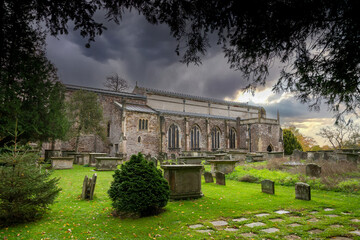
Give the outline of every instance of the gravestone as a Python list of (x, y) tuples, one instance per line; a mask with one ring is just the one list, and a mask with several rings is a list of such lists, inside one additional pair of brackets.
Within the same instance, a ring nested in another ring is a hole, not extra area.
[(310, 187), (308, 184), (300, 182), (299, 182), (295, 184), (295, 198), (297, 199), (310, 201), (311, 200), (311, 196)]
[(201, 171), (203, 167), (202, 165), (164, 165), (160, 166), (164, 169), (164, 178), (168, 181), (170, 189), (170, 200), (176, 200), (194, 198), (199, 198), (203, 196), (201, 189)]
[(294, 161), (300, 161), (302, 155), (302, 151), (301, 151), (297, 149), (296, 149), (294, 150), (293, 151), (293, 152), (291, 156), (291, 160)]
[(262, 181), (261, 182), (262, 192), (270, 194), (274, 194), (275, 192), (274, 186), (274, 182), (270, 180), (264, 180)]
[(209, 172), (205, 172), (204, 174), (205, 182), (208, 183), (213, 183), (214, 182), (212, 174)]
[(221, 172), (216, 172), (216, 184), (221, 185), (226, 185), (225, 178), (225, 174)]
[(98, 175), (94, 174), (91, 179), (86, 175), (84, 179), (83, 185), (81, 198), (84, 199), (94, 200), (93, 199), (94, 191), (96, 183), (97, 176)]
[(321, 167), (316, 164), (307, 164), (306, 167), (306, 174), (307, 176), (316, 177), (320, 177), (321, 173)]

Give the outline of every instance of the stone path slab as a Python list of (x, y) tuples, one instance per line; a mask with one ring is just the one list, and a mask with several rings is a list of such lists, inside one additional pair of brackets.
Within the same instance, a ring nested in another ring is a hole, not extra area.
[(204, 225), (200, 224), (195, 224), (193, 225), (189, 225), (189, 228), (194, 229), (204, 227)]
[(334, 225), (330, 225), (331, 228), (340, 228), (344, 226), (342, 225), (336, 224)]
[(235, 218), (237, 219), (232, 219), (232, 221), (237, 222), (242, 222), (248, 220), (247, 218)]
[(275, 213), (280, 214), (287, 214), (291, 212), (284, 210), (277, 210), (279, 211), (275, 211)]
[(289, 235), (284, 237), (286, 238), (284, 239), (292, 240), (296, 240), (301, 239), (299, 236), (295, 235)]
[(349, 212), (341, 212), (341, 214), (346, 215), (351, 215), (351, 213)]
[(227, 231), (232, 232), (238, 231), (240, 229), (232, 228), (226, 228), (223, 230)]
[(221, 221), (215, 221), (209, 222), (215, 226), (224, 226), (228, 225), (228, 222), (220, 220)]
[(288, 226), (293, 227), (303, 226), (301, 224), (295, 223), (291, 223), (293, 224), (289, 224)]
[(339, 217), (339, 215), (331, 214), (329, 215), (323, 215), (325, 216), (333, 218), (335, 217)]
[(349, 221), (356, 222), (360, 222), (360, 220), (358, 219), (352, 219)]
[(318, 234), (324, 232), (322, 230), (318, 229), (315, 229), (308, 231), (308, 233), (313, 234)]
[(350, 233), (355, 235), (360, 236), (360, 231), (358, 230), (354, 231), (351, 231)]
[(241, 234), (243, 237), (252, 238), (257, 236), (258, 235), (253, 233), (249, 232), (251, 233), (243, 233)]
[(324, 211), (333, 211), (335, 209), (329, 208), (325, 208)]
[(316, 218), (312, 218), (306, 221), (311, 222), (318, 222), (320, 220)]
[(254, 223), (245, 224), (245, 226), (252, 228), (254, 227), (261, 226), (265, 226), (265, 224), (261, 222), (252, 222)]
[(280, 222), (284, 221), (284, 220), (280, 218), (276, 218), (274, 219), (268, 219), (272, 222)]
[(318, 211), (312, 211), (309, 213), (314, 214), (318, 213)]
[(266, 229), (260, 230), (267, 233), (272, 233), (277, 232), (280, 230), (276, 228), (270, 228)]
[(335, 237), (331, 238), (331, 240), (354, 240), (352, 238), (342, 237)]
[(262, 214), (257, 214), (254, 216), (259, 217), (264, 217), (269, 215), (271, 214), (265, 213), (260, 213)]
[(205, 230), (196, 230), (196, 232), (202, 233), (206, 233), (215, 232), (213, 230), (209, 229)]

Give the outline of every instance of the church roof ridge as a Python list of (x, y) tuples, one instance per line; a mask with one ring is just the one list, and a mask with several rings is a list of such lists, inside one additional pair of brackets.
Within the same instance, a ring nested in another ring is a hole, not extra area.
[(256, 109), (260, 109), (263, 107), (251, 105), (244, 103), (239, 102), (229, 101), (213, 98), (206, 97), (200, 96), (196, 96), (188, 94), (182, 93), (174, 92), (163, 90), (151, 88), (149, 88), (137, 86), (137, 88), (145, 90), (147, 92), (160, 94), (169, 96), (174, 97), (186, 98), (188, 99), (204, 101), (209, 102), (218, 103), (230, 105), (236, 105), (244, 107), (254, 108)]
[(99, 93), (114, 95), (120, 96), (137, 98), (142, 99), (146, 99), (146, 96), (141, 95), (129, 92), (118, 92), (106, 89), (97, 88), (82, 86), (70, 84), (64, 84), (64, 85), (67, 89), (74, 90), (84, 90)]

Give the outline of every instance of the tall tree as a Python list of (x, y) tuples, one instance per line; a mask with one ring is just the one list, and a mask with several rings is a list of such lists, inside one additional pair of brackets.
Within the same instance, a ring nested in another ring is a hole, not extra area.
[(303, 150), (301, 145), (298, 141), (294, 134), (293, 134), (291, 130), (287, 129), (284, 129), (283, 132), (284, 149), (284, 153), (287, 155), (291, 155), (293, 152), (293, 150), (297, 149), (302, 151)]
[(297, 129), (294, 125), (292, 125), (287, 128), (284, 128), (290, 130), (294, 135), (302, 147), (303, 151), (308, 151), (314, 146), (317, 144), (314, 138), (307, 136), (303, 135), (300, 131), (301, 130)]
[(126, 91), (129, 87), (128, 82), (123, 78), (116, 73), (112, 75), (106, 77), (106, 81), (104, 84), (105, 87), (113, 91), (117, 92), (121, 92)]
[[(285, 66), (273, 90), (279, 91), (283, 90), (293, 92), (299, 100), (318, 110), (321, 102), (328, 104), (330, 109), (336, 112), (355, 112), (360, 106), (360, 93), (359, 89), (360, 73), (360, 45), (360, 2), (356, 0), (289, 0), (285, 1), (271, 0), (255, 0), (244, 4), (240, 1), (196, 0), (167, 1), (163, 0), (145, 1), (118, 1), (110, 0), (88, 1), (82, 0), (76, 1), (4, 0), (1, 5), (3, 16), (0, 22), (1, 34), (0, 38), (1, 52), (5, 57), (9, 53), (7, 45), (12, 38), (11, 30), (23, 27), (33, 28), (35, 20), (42, 21), (52, 35), (68, 33), (70, 20), (75, 29), (79, 30), (81, 35), (88, 38), (89, 42), (94, 41), (96, 35), (101, 33), (105, 28), (102, 23), (95, 20), (94, 15), (97, 10), (103, 10), (107, 19), (119, 23), (124, 12), (130, 9), (134, 9), (144, 16), (152, 24), (164, 23), (170, 27), (171, 34), (179, 43), (175, 51), (183, 56), (183, 62), (199, 64), (210, 45), (209, 38), (217, 38), (217, 43), (222, 47), (231, 67), (242, 71), (251, 81), (247, 87), (253, 88), (258, 84), (264, 84), (271, 64), (275, 59), (279, 59)], [(18, 37), (27, 37), (28, 32), (19, 32)], [(29, 18), (24, 20), (23, 14)]]
[(96, 136), (100, 136), (105, 141), (105, 129), (103, 125), (103, 120), (102, 107), (99, 101), (96, 93), (94, 93), (80, 90), (73, 93), (69, 101), (68, 106), (69, 118), (72, 122), (72, 126), (71, 131), (72, 135), (76, 137), (75, 147), (75, 151), (78, 152), (79, 143), (81, 134), (93, 134)]

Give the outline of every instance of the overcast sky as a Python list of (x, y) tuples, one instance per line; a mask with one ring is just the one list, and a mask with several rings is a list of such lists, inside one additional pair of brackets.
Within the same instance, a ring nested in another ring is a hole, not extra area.
[(136, 83), (141, 86), (227, 100), (245, 102), (255, 105), (262, 106), (266, 109), (268, 117), (275, 118), (278, 109), (280, 113), (282, 126), (293, 124), (305, 135), (314, 137), (320, 145), (329, 144), (316, 135), (320, 127), (334, 124), (333, 114), (326, 111), (326, 106), (322, 107), (320, 112), (309, 111), (307, 106), (297, 101), (288, 93), (282, 93), (276, 94), (271, 91), (272, 86), (277, 80), (281, 69), (275, 63), (272, 67), (265, 87), (258, 88), (254, 96), (241, 90), (247, 83), (242, 76), (241, 72), (231, 70), (220, 48), (215, 45), (211, 47), (203, 58), (203, 62), (200, 66), (180, 64), (180, 57), (176, 55), (175, 50), (177, 43), (170, 35), (169, 28), (165, 25), (150, 25), (144, 18), (135, 13), (127, 13), (120, 25), (106, 22), (107, 30), (100, 36), (95, 37), (96, 42), (91, 44), (91, 48), (85, 48), (86, 40), (82, 38), (78, 32), (72, 32), (68, 35), (56, 37), (47, 37), (47, 53), (49, 58), (57, 67), (60, 80), (64, 83), (100, 88), (104, 88), (103, 84), (107, 76), (116, 73), (126, 79), (133, 88)]

